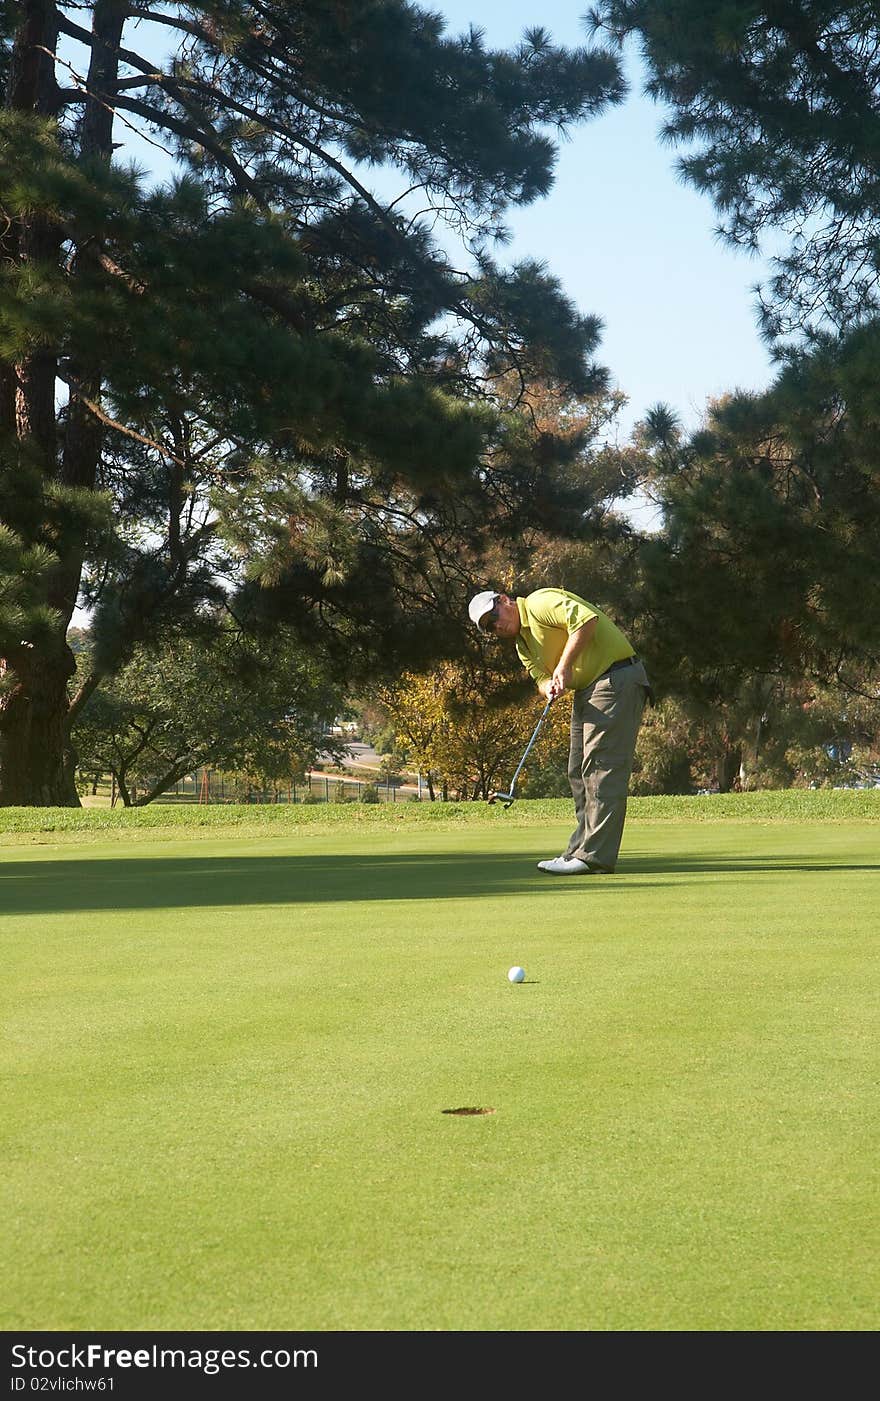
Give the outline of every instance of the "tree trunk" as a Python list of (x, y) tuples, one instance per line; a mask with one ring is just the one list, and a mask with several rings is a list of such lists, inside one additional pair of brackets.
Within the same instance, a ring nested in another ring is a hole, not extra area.
[(742, 752), (740, 748), (725, 750), (718, 757), (716, 764), (716, 774), (718, 785), (718, 791), (722, 793), (731, 791), (734, 781), (737, 777), (742, 759)]
[[(65, 638), (78, 593), (85, 550), (85, 540), (66, 549), (48, 578), (47, 602), (60, 614), (55, 634), (30, 646), (21, 646), (7, 660), (13, 683), (0, 704), (0, 806), (81, 806), (75, 783), (75, 756), (71, 746), (68, 683), (76, 665)], [(38, 453), (47, 477), (75, 487), (94, 487), (103, 429), (79, 401), (70, 403), (63, 456), (59, 455), (56, 415), (57, 362), (53, 347), (41, 347), (15, 366), (5, 365), (0, 379), (0, 423)], [(58, 16), (53, 0), (26, 0), (19, 8), (20, 20), (13, 47), (5, 103), (13, 111), (44, 117), (54, 112), (57, 89), (52, 58), (58, 38)], [(97, 0), (94, 16), (94, 40), (89, 75), (90, 100), (86, 105), (80, 136), (81, 152), (109, 162), (112, 156), (113, 96), (125, 10), (119, 0)], [(3, 255), (25, 264), (58, 259), (61, 243), (61, 230), (41, 214), (23, 214), (3, 232)], [(99, 397), (100, 369), (94, 365), (73, 368), (84, 378), (90, 397)]]
[(63, 641), (49, 649), (22, 648), (13, 665), (14, 681), (0, 709), (0, 806), (81, 807), (75, 784), (75, 756), (69, 738), (67, 682), (75, 667), (73, 655)]
[[(155, 780), (152, 785), (140, 792), (132, 785), (131, 806), (137, 807), (147, 806), (163, 794), (170, 791), (172, 787), (178, 784), (188, 771), (188, 768), (181, 768), (177, 765), (171, 767), (165, 774)], [(201, 796), (197, 800), (201, 802)]]
[(132, 806), (132, 795), (129, 790), (126, 782), (125, 773), (120, 770), (115, 774), (116, 787), (119, 798), (122, 802), (124, 808), (128, 808)]
[(758, 768), (763, 727), (766, 717), (762, 715), (757, 718), (754, 741), (747, 749), (744, 745), (739, 771), (740, 782), (742, 791), (748, 791), (753, 785)]

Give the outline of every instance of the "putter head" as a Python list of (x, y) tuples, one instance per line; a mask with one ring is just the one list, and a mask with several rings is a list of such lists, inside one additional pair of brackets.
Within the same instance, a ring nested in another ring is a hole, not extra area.
[(514, 800), (514, 794), (496, 791), (491, 794), (488, 800), (490, 805), (497, 801), (501, 802), (505, 809), (510, 807)]

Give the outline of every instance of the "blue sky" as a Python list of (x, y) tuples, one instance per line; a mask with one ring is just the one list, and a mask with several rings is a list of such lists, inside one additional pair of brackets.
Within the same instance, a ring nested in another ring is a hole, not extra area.
[[(598, 357), (630, 400), (621, 417), (621, 437), (657, 401), (669, 403), (689, 429), (697, 426), (709, 400), (733, 389), (761, 390), (774, 378), (770, 358), (758, 334), (752, 286), (766, 275), (762, 263), (720, 243), (714, 233), (716, 214), (709, 198), (682, 184), (675, 171), (676, 151), (657, 140), (665, 110), (641, 94), (645, 74), (636, 50), (626, 56), (631, 92), (625, 103), (576, 128), (560, 150), (556, 183), (548, 197), (507, 220), (515, 236), (503, 255), (509, 262), (534, 255), (545, 261), (581, 312), (599, 315), (605, 327)], [(547, 29), (556, 43), (576, 48), (587, 41), (578, 0), (432, 0), (424, 6), (445, 17), (449, 34), (465, 32), (472, 23), (484, 32), (487, 47), (510, 48), (532, 27)]]

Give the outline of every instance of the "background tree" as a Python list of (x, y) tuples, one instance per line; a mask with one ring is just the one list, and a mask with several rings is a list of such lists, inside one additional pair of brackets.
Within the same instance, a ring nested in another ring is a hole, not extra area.
[(858, 690), (844, 689), (835, 684), (828, 686), (814, 683), (801, 687), (792, 697), (793, 722), (786, 733), (782, 761), (786, 767), (788, 781), (796, 786), (838, 786), (856, 784), (873, 785), (880, 781), (880, 687), (867, 675)]
[[(607, 606), (613, 598), (617, 617), (625, 614), (630, 604), (628, 581), (636, 560), (638, 535), (621, 507), (645, 476), (641, 452), (618, 442), (618, 416), (627, 399), (622, 392), (603, 388), (587, 396), (568, 394), (559, 385), (537, 382), (521, 393), (521, 433), (537, 445), (544, 462), (542, 475), (533, 479), (531, 491), (522, 495), (522, 508), (513, 539), (500, 528), (476, 558), (461, 554), (469, 564), (471, 581), (521, 594), (548, 584), (571, 588), (595, 600), (600, 592)], [(511, 499), (519, 499), (519, 492), (510, 492)], [(522, 454), (525, 460), (533, 448)]]
[(763, 328), (772, 339), (821, 329), (847, 329), (880, 309), (878, 142), (880, 138), (880, 15), (875, 4), (832, 0), (603, 0), (591, 13), (593, 32), (606, 31), (621, 44), (630, 36), (638, 39), (649, 73), (647, 91), (672, 109), (663, 137), (686, 148), (677, 169), (696, 189), (710, 193), (722, 219), (718, 230), (732, 245), (758, 252), (767, 233), (787, 241), (787, 249), (772, 260), (776, 271), (758, 296)]
[(381, 734), (385, 740), (385, 750), (397, 748), (405, 752), (408, 760), (425, 779), (430, 801), (435, 801), (441, 780), (440, 758), (445, 721), (443, 677), (445, 670), (428, 673), (403, 673), (397, 680), (383, 683), (375, 690), (373, 702), (379, 704), (384, 718)]
[[(411, 760), (428, 779), (432, 800), (439, 786), (444, 797), (451, 795), (460, 800), (489, 797), (492, 791), (507, 785), (541, 713), (532, 687), (527, 692), (520, 680), (491, 667), (449, 662), (437, 667), (432, 674), (403, 674), (398, 681), (377, 688), (377, 695), (388, 712), (398, 735), (405, 741)], [(554, 731), (564, 728), (567, 748), (568, 710), (564, 703), (550, 710), (539, 741), (544, 749), (553, 746)], [(528, 774), (523, 770), (524, 791)]]
[(666, 696), (657, 706), (646, 708), (640, 730), (630, 790), (634, 796), (692, 793), (700, 783), (702, 773), (697, 754), (697, 728), (686, 707), (679, 701)]
[(876, 392), (863, 381), (873, 354), (861, 354), (868, 327), (823, 352), (820, 347), (794, 360), (765, 395), (736, 395), (712, 408), (704, 429), (685, 439), (669, 415), (658, 411), (645, 428), (650, 488), (664, 515), (665, 528), (641, 546), (641, 625), (660, 691), (710, 705), (752, 706), (755, 725), (769, 708), (776, 683), (809, 680), (876, 697), (880, 639), (880, 583), (872, 557), (880, 528), (880, 493), (874, 448), (878, 407)]
[[(753, 4), (745, 0), (604, 0), (590, 15), (594, 33), (604, 30), (620, 45), (635, 37), (649, 69), (648, 91), (672, 109), (663, 136), (684, 149), (677, 168), (695, 187), (710, 194), (721, 217), (720, 234), (754, 253), (785, 241), (768, 284), (759, 289), (760, 326), (785, 367), (767, 395), (735, 395), (713, 412), (706, 430), (683, 442), (668, 411), (658, 410), (646, 423), (647, 478), (667, 525), (641, 552), (645, 623), (662, 684), (696, 704), (715, 703), (740, 715), (729, 733), (742, 738), (744, 756), (760, 742), (766, 692), (799, 679), (839, 686), (843, 710), (849, 693), (876, 700), (880, 635), (880, 603), (873, 557), (880, 503), (876, 455), (880, 361), (877, 140), (880, 129), (880, 18), (874, 5), (797, 0)], [(755, 703), (751, 723), (743, 729), (742, 717), (750, 697)]]
[(75, 733), (82, 774), (110, 773), (125, 806), (146, 806), (200, 766), (242, 771), (265, 781), (299, 780), (320, 751), (342, 752), (327, 735), (339, 705), (339, 694), (313, 661), (285, 646), (262, 650), (231, 636), (219, 647), (216, 637), (192, 639), (181, 635), (159, 648), (140, 647), (133, 659), (96, 694), (92, 705), (81, 714)]
[(634, 794), (676, 794), (697, 790), (725, 792), (763, 786), (758, 777), (765, 772), (768, 736), (780, 734), (781, 706), (771, 707), (771, 695), (785, 691), (782, 687), (769, 688), (762, 680), (740, 685), (735, 695), (719, 697), (712, 703), (682, 694), (664, 696), (659, 705), (646, 711), (638, 743), (632, 790)]
[[(603, 384), (594, 360), (599, 323), (578, 313), (553, 277), (534, 261), (505, 269), (491, 254), (506, 208), (541, 197), (551, 186), (557, 133), (621, 97), (618, 61), (607, 54), (558, 49), (538, 30), (511, 52), (490, 52), (476, 33), (450, 40), (436, 16), (396, 0), (134, 5), (115, 0), (69, 5), (27, 0), (1, 12), (0, 67), (4, 88), (0, 166), (3, 259), (0, 292), (0, 501), (11, 544), (37, 571), (26, 609), (0, 635), (10, 682), (0, 702), (0, 803), (76, 803), (69, 729), (103, 679), (124, 665), (136, 644), (161, 637), (238, 592), (237, 617), (272, 628), (281, 622), (351, 675), (436, 647), (444, 598), (457, 617), (465, 587), (457, 568), (458, 549), (519, 516), (517, 493), (529, 492), (544, 469), (547, 444), (523, 436), (520, 413), (495, 393), (506, 377), (549, 380), (585, 395)], [(158, 189), (113, 159), (124, 124), (135, 124), (174, 157), (180, 174)], [(69, 705), (66, 691), (74, 666), (64, 635), (81, 589), (94, 614), (94, 669)]]

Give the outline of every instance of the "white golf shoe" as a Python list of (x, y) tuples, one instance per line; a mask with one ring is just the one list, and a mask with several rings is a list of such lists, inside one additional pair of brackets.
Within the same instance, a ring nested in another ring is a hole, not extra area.
[(589, 873), (591, 869), (587, 863), (575, 857), (568, 857), (562, 855), (558, 857), (537, 862), (539, 870), (556, 875), (573, 875)]

